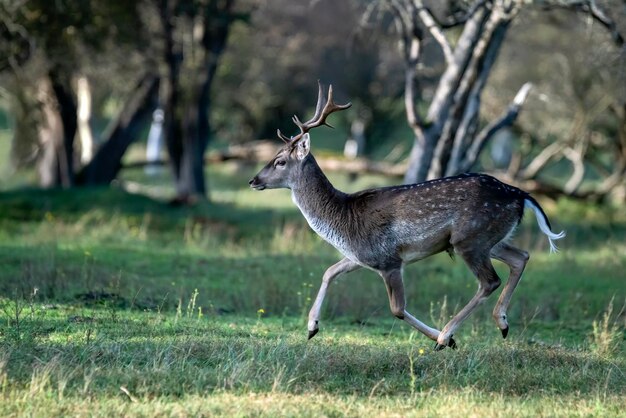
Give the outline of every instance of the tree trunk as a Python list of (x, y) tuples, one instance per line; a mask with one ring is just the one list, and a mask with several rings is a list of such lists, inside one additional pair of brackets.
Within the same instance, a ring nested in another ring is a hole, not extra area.
[[(471, 61), (455, 94), (454, 103), (446, 121), (441, 136), (438, 141), (437, 147), (428, 177), (432, 179), (446, 175), (458, 174), (458, 167), (449, 167), (450, 158), (452, 154), (455, 143), (461, 148), (465, 148), (466, 143), (464, 139), (471, 140), (474, 136), (469, 134), (472, 127), (477, 123), (480, 107), (480, 97), (497, 56), (508, 27), (508, 21), (502, 21), (498, 18), (489, 21), (484, 30), (485, 36), (475, 45)], [(461, 132), (461, 136), (457, 137)]]
[(163, 59), (163, 75), (159, 94), (164, 113), (163, 131), (176, 187), (178, 195), (178, 180), (181, 176), (181, 171), (183, 152), (183, 131), (178, 107), (180, 94), (178, 85), (182, 56), (174, 41), (174, 22), (175, 2), (171, 0), (159, 0), (159, 10), (164, 42)]
[(103, 142), (90, 162), (77, 174), (77, 183), (84, 185), (101, 185), (108, 184), (116, 178), (121, 167), (121, 161), (129, 145), (137, 139), (138, 132), (143, 122), (149, 117), (156, 106), (159, 79), (154, 74), (148, 74), (141, 80), (129, 99), (125, 104), (114, 121), (107, 128), (103, 136)]
[[(489, 11), (484, 7), (479, 7), (467, 21), (457, 43), (452, 57), (440, 79), (425, 120), (418, 127), (414, 127), (414, 131), (421, 129), (421, 133), (416, 133), (405, 176), (404, 183), (416, 183), (427, 179), (437, 144), (452, 106), (455, 93), (460, 83), (470, 61), (474, 47), (481, 38), (484, 27), (490, 15)], [(406, 70), (414, 73), (417, 69), (416, 65), (409, 65)], [(405, 98), (405, 105), (410, 101), (414, 98)], [(416, 76), (407, 74), (407, 78)]]
[[(471, 169), (488, 142), (498, 130), (511, 125), (515, 120), (528, 94), (530, 83), (524, 84), (502, 116), (486, 125), (482, 130), (478, 130), (481, 96), (511, 22), (522, 7), (536, 5), (546, 9), (567, 9), (585, 13), (610, 31), (616, 44), (621, 47), (624, 39), (617, 30), (617, 25), (591, 0), (564, 2), (556, 1), (528, 2), (501, 0), (476, 0), (469, 5), (466, 15), (460, 18), (452, 17), (451, 23), (440, 24), (422, 0), (395, 0), (388, 2), (402, 44), (406, 66), (405, 105), (407, 112), (407, 121), (414, 133), (414, 144), (408, 160), (405, 182), (412, 183), (454, 174)], [(416, 110), (416, 90), (420, 44), (423, 40), (421, 29), (426, 29), (433, 39), (440, 47), (446, 66), (440, 78), (425, 118), (421, 119)], [(559, 153), (564, 153), (574, 166), (574, 174), (564, 189), (565, 194), (575, 194), (583, 179), (585, 171), (583, 159), (586, 152), (586, 145), (576, 149), (560, 145), (545, 155), (541, 154), (523, 172), (532, 172)], [(453, 48), (443, 29), (462, 25), (463, 29)]]
[(92, 101), (91, 90), (88, 79), (84, 76), (80, 76), (76, 81), (77, 87), (77, 104), (78, 108), (77, 112), (78, 126), (78, 135), (80, 146), (80, 162), (84, 165), (88, 164), (94, 156), (94, 141), (90, 125)]
[[(196, 62), (192, 62), (193, 57), (187, 58), (181, 54), (182, 47), (176, 44), (174, 36), (175, 27), (173, 18), (175, 11), (170, 0), (161, 0), (160, 11), (165, 41), (164, 58), (166, 66), (166, 83), (162, 90), (162, 101), (165, 113), (165, 135), (176, 186), (176, 201), (183, 202), (206, 197), (207, 191), (204, 169), (204, 157), (210, 134), (209, 114), (210, 110), (210, 91), (220, 57), (224, 50), (233, 18), (231, 12), (234, 0), (211, 1), (203, 11), (200, 22), (202, 34), (197, 40), (199, 53), (196, 57), (202, 57)], [(181, 95), (184, 88), (181, 82), (181, 71), (184, 67), (192, 67), (195, 80), (192, 84), (194, 90)], [(183, 97), (188, 99), (183, 102)]]
[(60, 167), (64, 154), (62, 151), (63, 137), (63, 130), (61, 118), (53, 96), (52, 86), (49, 78), (45, 77), (38, 81), (37, 95), (41, 111), (41, 119), (38, 123), (38, 134), (40, 146), (40, 155), (37, 162), (37, 169), (39, 176), (39, 182), (41, 186), (46, 188), (58, 186), (61, 182), (61, 171)]
[(58, 72), (51, 70), (48, 75), (40, 79), (37, 93), (41, 108), (41, 117), (38, 130), (40, 144), (42, 151), (37, 165), (40, 179), (40, 186), (45, 187), (72, 187), (74, 183), (73, 161), (74, 157), (73, 146), (77, 128), (77, 108), (68, 77), (64, 77)]
[[(204, 154), (208, 140), (207, 136), (202, 137), (200, 134), (201, 129), (202, 107), (199, 100), (193, 100), (189, 105), (185, 117), (183, 128), (182, 147), (178, 163), (179, 171), (176, 180), (176, 185), (177, 199), (183, 201), (206, 196), (206, 187), (204, 171)], [(203, 110), (208, 111), (208, 107)]]

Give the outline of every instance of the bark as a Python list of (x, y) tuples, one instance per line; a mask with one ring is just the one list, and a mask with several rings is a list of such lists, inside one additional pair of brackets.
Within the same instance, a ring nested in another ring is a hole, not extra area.
[(41, 119), (39, 123), (38, 133), (41, 149), (41, 155), (37, 164), (41, 187), (72, 187), (74, 183), (74, 157), (73, 146), (77, 128), (77, 105), (72, 91), (69, 77), (55, 70), (51, 70), (47, 75), (40, 79), (38, 87), (38, 100), (41, 105)]
[[(439, 178), (446, 174), (450, 157), (457, 133), (464, 119), (469, 127), (478, 116), (480, 96), (497, 55), (508, 28), (508, 22), (501, 19), (497, 13), (493, 13), (484, 27), (482, 37), (473, 48), (472, 56), (456, 90), (440, 136), (438, 139), (428, 176), (428, 178)], [(463, 146), (463, 142), (459, 142), (459, 146)], [(451, 170), (453, 174), (457, 174), (455, 170)]]
[[(463, 16), (450, 18), (447, 23), (438, 22), (420, 0), (389, 0), (402, 45), (406, 64), (405, 85), (405, 105), (408, 123), (414, 133), (414, 143), (410, 154), (404, 179), (406, 183), (413, 183), (469, 170), (475, 163), (491, 137), (500, 129), (514, 123), (529, 89), (523, 86), (513, 102), (501, 117), (479, 130), (481, 96), (511, 22), (522, 7), (538, 6), (548, 9), (560, 8), (587, 14), (607, 29), (618, 46), (623, 45), (623, 39), (615, 24), (597, 5), (594, 0), (551, 1), (529, 2), (500, 0), (474, 1)], [(440, 78), (426, 115), (423, 119), (416, 112), (419, 48), (414, 50), (409, 47), (413, 41), (419, 46), (423, 40), (418, 28), (425, 28), (440, 47), (445, 60), (446, 67)], [(583, 156), (577, 151), (571, 151), (568, 158), (574, 165), (574, 175), (568, 183), (565, 192), (575, 192), (580, 185), (584, 172)], [(444, 29), (461, 25), (463, 29), (452, 51)], [(536, 167), (544, 165), (539, 158), (526, 170), (521, 170), (522, 174), (536, 171)], [(417, 31), (410, 32), (410, 27), (418, 27)], [(563, 152), (564, 147), (559, 147), (557, 153)]]
[(457, 172), (462, 172), (470, 170), (472, 166), (476, 163), (480, 154), (489, 140), (491, 139), (496, 132), (505, 127), (512, 125), (515, 121), (525, 101), (532, 86), (531, 83), (525, 83), (520, 89), (506, 111), (502, 116), (485, 127), (476, 137), (465, 153), (465, 157), (458, 167), (452, 167)]
[[(509, 26), (509, 21), (504, 21), (499, 24), (494, 33), (486, 52), (479, 72), (478, 79), (474, 82), (464, 107), (462, 118), (454, 134), (454, 138), (451, 151), (447, 151), (443, 155), (446, 160), (441, 165), (445, 167), (445, 175), (453, 175), (467, 170), (469, 168), (461, 167), (461, 160), (471, 146), (476, 142), (475, 137), (478, 126), (480, 113), (482, 91), (485, 87), (490, 74)], [(478, 149), (482, 152), (482, 146)]]
[(476, 11), (472, 17), (466, 23), (460, 37), (457, 42), (454, 52), (454, 59), (446, 68), (440, 79), (436, 91), (429, 107), (426, 122), (438, 125), (439, 130), (442, 128), (442, 121), (446, 117), (455, 92), (471, 58), (473, 49), (477, 42), (481, 39), (484, 27), (491, 13), (486, 7), (480, 6)]
[(62, 121), (55, 102), (51, 84), (49, 78), (45, 77), (38, 81), (37, 95), (41, 111), (41, 119), (38, 124), (38, 134), (40, 146), (40, 155), (37, 162), (37, 169), (39, 176), (39, 182), (41, 186), (46, 188), (56, 186), (61, 183), (61, 169), (60, 165), (64, 163), (63, 156), (63, 132)]
[[(275, 141), (266, 140), (264, 141), (257, 141), (236, 145), (232, 145), (224, 149), (217, 151), (210, 151), (204, 159), (206, 163), (220, 163), (228, 161), (238, 161), (255, 164), (265, 163), (272, 158), (280, 148), (281, 144), (276, 143)], [(406, 168), (403, 164), (393, 164), (383, 161), (373, 161), (363, 158), (344, 159), (327, 157), (316, 157), (317, 162), (324, 171), (340, 172), (351, 174), (359, 174), (368, 173), (400, 178), (404, 175)], [(131, 169), (155, 165), (164, 165), (169, 164), (169, 161), (163, 160), (148, 160), (144, 161), (137, 161), (125, 164), (122, 169)]]
[(142, 78), (117, 116), (107, 128), (103, 135), (103, 142), (92, 159), (77, 175), (77, 183), (83, 185), (103, 185), (108, 184), (116, 178), (121, 167), (121, 161), (130, 144), (136, 140), (143, 122), (148, 119), (155, 107), (159, 83), (158, 78), (151, 73)]
[[(162, 101), (165, 113), (165, 132), (167, 147), (176, 184), (176, 200), (183, 202), (206, 196), (207, 192), (204, 168), (204, 157), (210, 134), (209, 114), (210, 110), (210, 91), (219, 60), (226, 46), (231, 24), (233, 20), (231, 13), (234, 0), (210, 1), (201, 15), (202, 35), (196, 42), (202, 58), (197, 63), (182, 55), (180, 46), (176, 44), (174, 18), (176, 13), (174, 1), (162, 0), (160, 9), (165, 41), (164, 56), (167, 74), (162, 92)], [(192, 87), (193, 91), (181, 94), (185, 88), (181, 82), (181, 70), (184, 65), (194, 67)]]
[(85, 76), (81, 76), (76, 80), (77, 90), (77, 102), (78, 136), (80, 143), (80, 160), (83, 165), (87, 164), (93, 158), (94, 152), (94, 142), (90, 124), (92, 99), (91, 96), (91, 91), (88, 80)]
[(159, 5), (159, 9), (164, 41), (164, 53), (163, 58), (165, 75), (163, 76), (160, 91), (160, 102), (162, 103), (164, 114), (164, 135), (174, 177), (176, 182), (180, 175), (180, 167), (182, 156), (182, 129), (180, 117), (176, 114), (178, 110), (179, 94), (177, 83), (179, 76), (182, 57), (176, 49), (174, 42), (174, 15), (175, 1), (171, 0), (160, 0)]
[[(451, 107), (454, 94), (460, 83), (472, 55), (472, 50), (480, 38), (484, 26), (490, 13), (486, 8), (480, 5), (467, 21), (461, 34), (456, 44), (452, 58), (441, 77), (425, 118), (420, 127), (413, 126), (413, 130), (421, 133), (416, 135), (409, 159), (407, 171), (404, 179), (405, 183), (412, 183), (424, 181), (427, 177), (435, 149)], [(407, 66), (407, 71), (415, 72), (417, 68)], [(414, 98), (405, 96), (405, 105)], [(407, 75), (407, 78), (416, 76)]]
[[(418, 164), (422, 161), (424, 152), (427, 145), (423, 127), (423, 123), (418, 112), (417, 107), (419, 87), (418, 83), (417, 66), (420, 58), (422, 37), (423, 35), (419, 27), (415, 10), (410, 13), (411, 20), (400, 26), (406, 68), (405, 69), (405, 93), (404, 98), (406, 115), (408, 123), (414, 134), (414, 144), (409, 161), (409, 165), (405, 182), (411, 183), (417, 181), (407, 177), (409, 173), (419, 172), (419, 168)], [(395, 10), (396, 16), (401, 15), (403, 11), (399, 6)]]
[[(490, 173), (501, 180), (535, 194), (540, 194), (553, 198), (564, 196), (572, 198), (599, 201), (606, 199), (613, 191), (626, 184), (626, 123), (622, 127), (623, 134), (615, 144), (616, 148), (618, 161), (612, 172), (596, 187), (567, 191), (561, 186), (553, 184), (534, 178), (525, 178), (517, 174), (520, 170), (512, 167), (506, 172), (494, 172)], [(325, 157), (318, 157), (317, 162), (324, 171), (357, 174), (369, 173), (398, 178), (402, 178), (407, 169), (405, 164), (392, 164), (382, 161), (373, 161), (363, 158), (358, 158), (350, 160)], [(275, 155), (281, 145), (269, 140), (267, 141), (256, 141), (239, 145), (232, 145), (222, 150), (209, 152), (204, 160), (213, 164), (228, 161), (239, 161), (256, 164), (264, 163)], [(128, 169), (143, 167), (150, 165), (166, 165), (169, 161), (161, 160), (159, 161), (141, 161), (125, 164), (123, 168)], [(536, 157), (534, 161), (545, 160), (547, 155), (543, 154)], [(518, 157), (513, 157), (511, 166), (518, 166)], [(553, 151), (546, 154), (554, 156)]]

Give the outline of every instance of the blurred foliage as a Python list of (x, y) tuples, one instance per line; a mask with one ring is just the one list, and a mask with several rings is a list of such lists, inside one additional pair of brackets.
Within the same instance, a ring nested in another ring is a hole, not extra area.
[(311, 110), (315, 103), (317, 88), (315, 80), (334, 85), (337, 102), (352, 101), (353, 109), (335, 116), (345, 122), (359, 116), (385, 124), (385, 120), (403, 113), (401, 97), (403, 84), (402, 65), (400, 57), (378, 29), (362, 26), (360, 22), (362, 11), (360, 2), (334, 2), (325, 0), (308, 3), (279, 0), (264, 3), (257, 8), (250, 23), (237, 25), (232, 36), (230, 48), (225, 55), (218, 75), (219, 81), (214, 93), (217, 104), (214, 116), (215, 126), (226, 139), (237, 141), (244, 141), (259, 137), (274, 137), (277, 128), (289, 133), (295, 129), (290, 120), (293, 114), (308, 118), (309, 113), (303, 114), (306, 109)]
[(37, 155), (39, 146), (36, 129), (42, 118), (37, 97), (37, 80), (50, 71), (72, 76), (87, 75), (91, 81), (94, 112), (91, 124), (100, 133), (114, 114), (113, 108), (117, 108), (135, 84), (137, 74), (146, 64), (146, 56), (142, 55), (141, 46), (147, 43), (147, 34), (140, 30), (141, 22), (135, 2), (109, 2), (94, 0), (77, 2), (62, 0), (52, 2), (43, 0), (13, 0), (0, 3), (0, 35), (4, 40), (3, 45), (11, 49), (0, 51), (0, 85), (5, 90), (0, 105), (12, 116), (14, 137), (11, 159), (15, 166), (33, 163)]
[[(367, 121), (367, 155), (378, 159), (391, 155), (395, 162), (407, 154), (412, 138), (405, 121), (403, 100), (404, 66), (390, 20), (382, 16), (367, 20), (366, 13), (376, 13), (368, 0), (333, 1), (241, 0), (236, 2), (237, 13), (247, 18), (235, 21), (212, 88), (211, 129), (219, 144), (274, 137), (276, 128), (288, 133), (295, 129), (290, 120), (292, 114), (307, 118), (314, 104), (316, 80), (334, 84), (338, 101), (352, 101), (353, 108), (333, 118), (342, 131), (335, 136), (346, 137), (351, 122), (358, 118)], [(2, 0), (0, 8), (0, 111), (9, 114), (15, 133), (13, 163), (32, 163), (39, 150), (34, 131), (38, 116), (33, 79), (56, 67), (76, 76), (85, 75), (90, 80), (93, 102), (92, 128), (97, 142), (107, 123), (122, 106), (143, 73), (161, 69), (163, 42), (155, 1), (143, 0), (135, 2), (90, 0), (77, 2), (66, 0)], [(625, 50), (615, 47), (607, 33), (598, 23), (572, 12), (525, 8), (510, 30), (482, 99), (481, 119), (491, 121), (500, 114), (521, 84), (530, 80), (535, 86), (514, 130), (522, 140), (516, 147), (531, 156), (556, 139), (567, 138), (572, 144), (585, 137), (597, 152), (596, 163), (585, 175), (591, 179), (611, 162), (601, 148), (618, 134), (620, 119), (614, 109), (626, 103), (624, 76)], [(424, 42), (425, 65), (419, 69), (425, 81), (420, 87), (424, 104), (430, 100), (444, 61), (435, 41)], [(177, 2), (184, 9), (177, 19), (181, 29), (175, 34), (186, 53), (194, 54), (192, 38), (196, 25), (194, 8), (205, 7), (204, 1)], [(623, 33), (626, 25), (625, 10), (618, 0), (601, 2)], [(429, 2), (437, 17), (463, 10), (465, 1)], [(566, 175), (570, 168), (565, 163), (555, 169), (557, 175)], [(332, 149), (341, 150), (342, 142), (332, 144)], [(450, 30), (453, 42), (457, 29)], [(187, 68), (184, 77), (195, 70)]]
[[(489, 84), (484, 93), (483, 115), (487, 120), (497, 117), (520, 85), (527, 81), (533, 82), (534, 88), (519, 118), (516, 131), (521, 137), (520, 145), (528, 155), (533, 155), (557, 140), (563, 140), (572, 145), (585, 140), (589, 141), (593, 152), (597, 153), (595, 160), (607, 164), (615, 150), (608, 145), (617, 140), (622, 119), (620, 107), (626, 105), (626, 50), (615, 46), (604, 29), (598, 23), (570, 12), (524, 9), (503, 47)], [(613, 1), (605, 4), (623, 34), (626, 30), (626, 10)], [(567, 164), (562, 164), (560, 169), (552, 170), (553, 175), (564, 176), (570, 169)], [(591, 164), (588, 176), (593, 178), (597, 167)]]

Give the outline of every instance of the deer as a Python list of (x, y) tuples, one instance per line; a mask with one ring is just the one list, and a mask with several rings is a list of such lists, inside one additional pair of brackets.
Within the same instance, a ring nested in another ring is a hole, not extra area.
[[(314, 116), (304, 123), (295, 114), (292, 119), (299, 131), (295, 136), (286, 136), (277, 129), (277, 135), (285, 143), (271, 160), (248, 183), (256, 191), (280, 188), (290, 189), (293, 200), (312, 230), (341, 253), (343, 258), (324, 272), (319, 290), (308, 315), (308, 340), (318, 333), (321, 310), (329, 285), (341, 275), (363, 268), (377, 272), (386, 286), (391, 313), (434, 341), (436, 350), (458, 347), (452, 336), (465, 319), (502, 284), (491, 259), (499, 260), (510, 268), (509, 277), (494, 307), (492, 316), (503, 337), (507, 337), (509, 330), (507, 312), (511, 299), (529, 259), (529, 253), (510, 244), (510, 239), (522, 219), (525, 209), (530, 209), (534, 212), (540, 231), (547, 236), (551, 252), (558, 251), (554, 241), (564, 237), (566, 232), (554, 233), (547, 215), (536, 200), (528, 193), (486, 174), (468, 173), (417, 183), (371, 189), (349, 194), (336, 189), (324, 174), (310, 150), (310, 130), (320, 126), (331, 126), (325, 121), (330, 114), (350, 107), (351, 103), (341, 105), (334, 103), (331, 84), (326, 99), (322, 85), (318, 81), (318, 98)], [(440, 331), (422, 322), (407, 311), (403, 278), (404, 266), (445, 251), (461, 257), (478, 281), (478, 288), (474, 296)]]

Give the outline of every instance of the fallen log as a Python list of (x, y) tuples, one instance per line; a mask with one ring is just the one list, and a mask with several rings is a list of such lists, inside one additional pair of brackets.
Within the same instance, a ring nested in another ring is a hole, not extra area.
[[(541, 195), (555, 200), (563, 196), (580, 200), (602, 201), (607, 198), (614, 186), (623, 181), (625, 169), (619, 175), (610, 177), (611, 183), (603, 187), (584, 190), (566, 191), (562, 186), (542, 181), (536, 178), (528, 179), (515, 178), (504, 172), (492, 172), (488, 173), (502, 181), (536, 195)], [(362, 158), (350, 159), (320, 156), (315, 158), (324, 172), (338, 172), (350, 174), (377, 174), (402, 179), (406, 171), (407, 167), (405, 163), (392, 164), (384, 161), (374, 161)], [(264, 140), (229, 146), (223, 149), (208, 152), (205, 158), (206, 163), (218, 163), (236, 160), (256, 164), (265, 163), (273, 158), (282, 144), (269, 140)], [(137, 161), (124, 164), (122, 168), (138, 168), (153, 165), (159, 166), (168, 164), (168, 160), (159, 160), (157, 161)]]
[[(222, 149), (208, 152), (205, 158), (206, 163), (216, 163), (235, 160), (253, 163), (265, 163), (273, 158), (280, 147), (280, 144), (269, 140), (263, 141), (255, 141), (243, 144), (232, 145)], [(364, 158), (350, 159), (351, 160), (332, 157), (317, 157), (316, 159), (321, 168), (325, 171), (336, 172), (342, 172), (352, 174), (361, 174), (366, 173), (383, 175), (393, 177), (402, 177), (406, 170), (405, 164), (392, 164), (380, 161), (372, 161)], [(139, 168), (147, 166), (160, 166), (168, 164), (168, 160), (159, 160), (155, 161), (136, 161), (124, 164), (122, 168), (126, 169)]]

